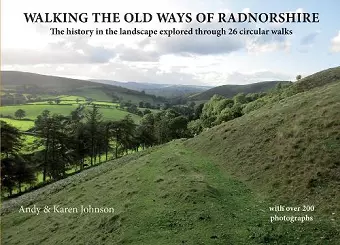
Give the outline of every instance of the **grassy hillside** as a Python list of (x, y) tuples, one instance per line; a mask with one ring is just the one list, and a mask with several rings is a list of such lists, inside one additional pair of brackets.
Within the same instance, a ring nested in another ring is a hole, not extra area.
[(76, 89), (80, 87), (93, 86), (93, 82), (83, 80), (52, 76), (42, 75), (33, 73), (13, 71), (1, 71), (2, 85), (4, 89), (13, 89), (18, 86), (27, 85), (34, 85), (52, 90), (61, 91), (70, 91), (68, 90)]
[[(251, 113), (213, 128), (192, 139), (186, 140), (179, 140), (113, 161), (58, 182), (39, 190), (3, 203), (2, 242), (6, 244), (206, 244), (309, 244), (338, 244), (340, 237), (339, 213), (340, 209), (340, 83), (335, 83), (290, 97), (277, 103), (267, 105)], [(113, 207), (116, 213), (104, 214), (82, 214), (77, 213), (59, 214), (18, 214), (19, 205), (34, 205), (41, 207), (57, 205), (64, 207), (80, 207), (80, 205), (91, 205), (97, 207)], [(275, 205), (283, 205), (293, 207), (314, 206), (314, 211), (300, 211), (275, 212), (269, 210)], [(312, 217), (313, 220), (302, 222), (278, 221), (270, 222), (275, 215), (282, 217)]]
[(340, 82), (340, 67), (332, 68), (318, 72), (312, 75), (306, 77), (296, 82), (291, 84), (290, 86), (283, 89), (277, 90), (273, 93), (269, 93), (265, 96), (252, 102), (248, 103), (244, 109), (244, 112), (248, 113), (249, 112), (257, 109), (267, 104), (274, 104), (284, 99), (293, 95), (297, 94), (324, 86), (328, 84)]
[[(271, 205), (255, 195), (251, 189), (241, 182), (234, 179), (209, 158), (203, 156), (195, 151), (184, 149), (182, 142), (177, 141), (155, 149), (126, 157), (114, 162), (87, 171), (82, 174), (54, 184), (42, 190), (20, 197), (18, 202), (10, 201), (4, 204), (4, 211), (8, 213), (3, 216), (3, 243), (8, 244), (160, 244), (260, 244), (274, 242), (281, 244), (310, 244), (321, 235), (319, 231), (312, 233), (311, 231), (316, 227), (323, 229), (325, 224), (319, 220), (313, 223), (282, 223), (270, 224), (270, 217), (274, 214), (267, 209)], [(110, 207), (115, 208), (115, 213), (107, 214), (86, 214), (80, 215), (76, 213), (62, 214), (18, 214), (18, 205), (32, 203), (41, 207), (48, 205), (59, 205), (65, 207), (79, 207), (83, 205)], [(298, 240), (300, 243), (289, 243)], [(15, 230), (21, 231), (18, 235)], [(335, 234), (322, 234), (326, 236)]]
[(285, 84), (286, 83), (290, 83), (286, 81), (269, 81), (267, 82), (262, 82), (244, 85), (226, 85), (215, 87), (201, 93), (195, 95), (189, 96), (190, 101), (191, 100), (198, 101), (206, 101), (210, 99), (215, 94), (223, 96), (227, 98), (231, 98), (237, 94), (240, 93), (246, 93), (244, 94), (253, 93), (264, 92), (269, 90), (273, 88), (279, 83)]
[(332, 68), (330, 68), (316, 73), (306, 77), (297, 82), (296, 86), (299, 92), (311, 90), (309, 89), (313, 88), (323, 86), (328, 83), (331, 83), (335, 81), (340, 81), (340, 66)]
[(204, 148), (207, 153), (219, 161), (221, 166), (239, 178), (250, 182), (254, 186), (270, 196), (291, 203), (312, 203), (317, 206), (319, 210), (330, 216), (332, 212), (339, 213), (340, 189), (340, 83), (336, 83), (290, 97), (277, 103), (268, 105), (247, 115), (208, 130), (186, 144), (192, 148), (198, 150)]
[(2, 90), (24, 94), (32, 94), (46, 97), (46, 95), (51, 94), (56, 96), (61, 95), (70, 95), (79, 96), (101, 101), (111, 101), (118, 98), (126, 101), (131, 100), (134, 104), (143, 101), (155, 104), (164, 102), (162, 98), (157, 98), (154, 96), (148, 95), (144, 93), (117, 86), (97, 83), (90, 81), (53, 76), (43, 75), (33, 73), (13, 71), (2, 71), (1, 74), (2, 86)]

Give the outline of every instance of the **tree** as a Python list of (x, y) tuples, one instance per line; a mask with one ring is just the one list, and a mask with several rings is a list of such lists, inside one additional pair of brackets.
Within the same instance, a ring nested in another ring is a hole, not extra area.
[(194, 114), (194, 119), (199, 119), (202, 113), (203, 107), (204, 107), (204, 103), (199, 104), (195, 109)]
[(84, 118), (84, 107), (81, 105), (79, 105), (76, 109), (72, 111), (70, 115), (71, 119), (71, 120), (73, 123), (77, 123), (81, 121), (80, 120)]
[(34, 172), (32, 168), (28, 167), (28, 163), (19, 155), (19, 151), (22, 145), (21, 134), (19, 130), (3, 121), (0, 121), (1, 123), (1, 158), (1, 188), (7, 190), (11, 196), (12, 192), (15, 185), (17, 185), (20, 192), (22, 183), (30, 183), (35, 180)]
[(56, 104), (59, 104), (61, 102), (60, 98), (56, 98), (55, 101)]
[(139, 111), (137, 106), (133, 104), (129, 104), (128, 108), (127, 106), (127, 111), (134, 114), (137, 114), (138, 112)]
[(145, 108), (147, 108), (151, 109), (152, 107), (150, 103), (149, 102), (145, 102), (144, 105)]
[(200, 118), (202, 122), (202, 126), (206, 128), (211, 127), (215, 121), (217, 117), (221, 111), (220, 110), (224, 107), (218, 107), (218, 104), (225, 99), (223, 96), (218, 95), (214, 95), (208, 102), (204, 104)]
[(43, 172), (43, 181), (47, 181), (46, 180), (47, 175), (54, 179), (59, 179), (66, 175), (67, 168), (73, 161), (71, 151), (72, 153), (72, 136), (68, 130), (69, 122), (69, 118), (59, 115), (55, 114), (51, 116), (50, 115), (49, 111), (45, 110), (42, 114), (38, 116), (35, 122), (36, 131), (40, 137), (39, 138), (38, 143), (44, 146), (44, 149), (42, 150), (43, 156), (40, 156), (41, 165)]
[(90, 142), (90, 150), (91, 166), (93, 165), (93, 161), (96, 156), (96, 144), (98, 140), (102, 140), (98, 138), (99, 126), (99, 125), (102, 121), (102, 115), (99, 111), (98, 107), (97, 107), (94, 105), (93, 105), (91, 110), (88, 110), (85, 115), (86, 120), (86, 124), (88, 125), (89, 134)]
[(11, 196), (12, 195), (12, 191), (15, 185), (15, 163), (13, 159), (19, 150), (22, 145), (21, 134), (19, 130), (3, 121), (0, 121), (1, 141), (1, 188), (7, 190)]
[(237, 103), (241, 104), (245, 104), (247, 103), (247, 99), (245, 94), (243, 93), (239, 93), (233, 97), (233, 98), (235, 104)]
[(19, 109), (15, 112), (15, 117), (19, 119), (21, 119), (25, 117), (26, 116), (26, 112), (24, 110), (20, 109)]
[(303, 77), (301, 75), (297, 75), (296, 78), (297, 82), (298, 81)]
[(8, 191), (8, 192), (11, 197), (13, 189), (15, 186), (16, 185), (15, 180), (15, 164), (12, 158), (8, 157), (6, 157), (1, 159), (1, 187), (2, 191)]
[(22, 146), (22, 142), (21, 135), (20, 131), (16, 128), (3, 121), (0, 120), (1, 142), (1, 155), (8, 157), (11, 155), (15, 154), (19, 151)]
[(151, 110), (147, 109), (146, 108), (143, 112), (143, 115), (151, 114), (153, 112)]
[(178, 116), (170, 120), (169, 127), (171, 135), (171, 139), (175, 139), (187, 137), (189, 134), (187, 128), (188, 120), (186, 117), (182, 116)]
[(80, 170), (83, 170), (85, 161), (85, 157), (89, 155), (89, 146), (87, 138), (89, 137), (88, 133), (87, 126), (82, 120), (84, 117), (84, 107), (80, 105), (78, 108), (71, 112), (70, 119), (68, 125), (68, 130), (71, 141), (72, 147), (71, 145), (72, 150), (71, 155), (72, 156), (75, 163), (75, 166), (79, 166)]
[(113, 138), (114, 136), (115, 144), (115, 157), (117, 160), (118, 156), (118, 150), (120, 142), (121, 136), (121, 126), (119, 121), (115, 121), (110, 124), (110, 131)]
[(202, 132), (203, 128), (201, 122), (201, 120), (199, 119), (195, 120), (193, 120), (188, 123), (188, 127), (187, 125), (189, 131), (192, 136), (198, 135), (198, 134)]
[(138, 142), (136, 141), (136, 137), (135, 130), (136, 126), (131, 116), (132, 115), (128, 115), (118, 123), (121, 128), (121, 136), (119, 140), (121, 145), (125, 151), (127, 153), (129, 149), (136, 150), (138, 149)]
[(16, 183), (20, 194), (22, 190), (22, 184), (26, 183), (27, 184), (31, 184), (35, 182), (36, 178), (34, 170), (25, 159), (18, 155), (16, 155), (13, 160), (15, 165), (14, 168), (14, 180)]
[(47, 181), (46, 180), (47, 173), (48, 159), (48, 149), (50, 142), (50, 133), (49, 128), (50, 124), (49, 120), (50, 116), (50, 111), (48, 110), (44, 110), (37, 118), (35, 121), (35, 128), (37, 132), (41, 137), (41, 141), (37, 142), (40, 143), (45, 146), (43, 152), (44, 154), (42, 162), (43, 178), (43, 182)]
[(155, 136), (155, 127), (154, 129), (155, 120), (154, 115), (151, 113), (146, 113), (140, 121), (139, 125), (137, 128), (137, 136), (142, 147), (143, 148), (152, 146), (157, 143), (157, 140)]

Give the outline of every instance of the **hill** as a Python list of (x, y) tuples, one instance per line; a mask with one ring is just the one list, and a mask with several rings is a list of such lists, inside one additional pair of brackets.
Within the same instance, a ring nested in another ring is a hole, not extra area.
[(273, 88), (278, 84), (280, 83), (285, 84), (290, 82), (286, 81), (265, 81), (267, 82), (262, 82), (244, 85), (224, 85), (212, 88), (208, 90), (195, 95), (189, 96), (189, 99), (193, 101), (206, 101), (216, 94), (219, 95), (223, 96), (227, 98), (231, 98), (237, 94), (240, 93), (246, 93), (244, 94), (253, 93), (265, 92)]
[(148, 95), (144, 93), (108, 84), (101, 84), (90, 81), (53, 76), (43, 75), (33, 73), (13, 71), (1, 71), (2, 91), (10, 93), (30, 94), (42, 96), (47, 94), (56, 96), (61, 95), (70, 95), (81, 96), (99, 101), (111, 101), (114, 99), (118, 99), (126, 101), (130, 101), (133, 103), (138, 103), (141, 101), (147, 102), (154, 104), (163, 103), (165, 99), (154, 96)]
[(160, 84), (150, 83), (128, 82), (120, 82), (108, 80), (90, 80), (99, 83), (110, 84), (138, 91), (143, 91), (148, 94), (164, 97), (170, 98), (182, 96), (187, 96), (193, 94), (194, 94), (205, 91), (211, 88), (212, 87), (206, 86), (183, 85), (173, 84)]
[[(248, 114), (210, 129), (192, 139), (178, 140), (125, 157), (58, 182), (37, 191), (3, 203), (2, 242), (6, 244), (196, 244), (332, 244), (337, 245), (340, 238), (340, 226), (338, 221), (340, 210), (340, 154), (340, 82), (324, 85), (267, 105)], [(81, 205), (99, 207), (110, 207), (115, 209), (114, 213), (90, 214), (68, 213), (38, 214), (22, 214), (18, 212), (20, 205), (34, 205), (40, 207), (58, 205), (58, 207), (76, 207), (80, 209)], [(301, 208), (297, 211), (270, 211), (276, 205)]]
[(297, 90), (300, 92), (307, 91), (313, 88), (323, 86), (326, 84), (331, 83), (335, 81), (340, 81), (340, 66), (332, 68), (330, 68), (316, 73), (302, 79), (297, 82), (296, 83)]

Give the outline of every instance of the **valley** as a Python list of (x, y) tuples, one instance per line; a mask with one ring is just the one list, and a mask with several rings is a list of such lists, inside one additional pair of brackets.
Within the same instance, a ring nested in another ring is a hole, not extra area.
[[(230, 85), (225, 85), (221, 91), (233, 96), (224, 96), (220, 94), (206, 95), (199, 98), (207, 101), (203, 104), (196, 104), (189, 100), (180, 105), (165, 102), (158, 109), (156, 103), (152, 104), (148, 113), (144, 114), (146, 109), (138, 106), (131, 99), (127, 107), (120, 101), (89, 100), (86, 96), (68, 94), (63, 90), (63, 96), (19, 105), (1, 106), (2, 120), (20, 131), (35, 131), (40, 135), (44, 149), (39, 149), (41, 153), (48, 152), (51, 158), (46, 159), (57, 165), (47, 165), (46, 171), (51, 174), (53, 181), (23, 194), (6, 197), (2, 205), (2, 243), (7, 244), (239, 244), (337, 244), (340, 238), (339, 212), (340, 177), (340, 68), (336, 67), (319, 72), (295, 82), (255, 84), (246, 87), (227, 90)], [(21, 206), (38, 208), (55, 205), (72, 208), (87, 207), (107, 207), (115, 210), (111, 213), (78, 213), (74, 212), (43, 214), (18, 213)], [(64, 159), (63, 147), (69, 152), (79, 153), (70, 166), (58, 161), (54, 155)], [(75, 114), (83, 105), (86, 117), (79, 120)], [(22, 107), (27, 114), (21, 119), (16, 111)], [(133, 107), (142, 112), (140, 116), (127, 111)], [(57, 115), (45, 115), (40, 107), (50, 110)], [(63, 175), (70, 167), (78, 170), (73, 174)], [(51, 131), (44, 131), (44, 123), (50, 123)], [(82, 169), (81, 164), (85, 159), (90, 166)], [(141, 92), (129, 93), (135, 96), (143, 96)], [(23, 184), (14, 178), (15, 186)], [(125, 141), (120, 140), (119, 131), (126, 132), (121, 134)], [(50, 137), (47, 132), (62, 138)], [(105, 160), (105, 153), (112, 157)], [(90, 165), (90, 157), (94, 163)]]

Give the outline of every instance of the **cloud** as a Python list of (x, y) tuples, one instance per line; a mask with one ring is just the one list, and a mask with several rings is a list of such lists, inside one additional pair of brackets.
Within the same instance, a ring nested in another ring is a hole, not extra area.
[(174, 37), (171, 41), (170, 39), (162, 38), (158, 39), (156, 45), (156, 49), (162, 54), (175, 54), (184, 55), (188, 54), (199, 55), (225, 54), (240, 50), (244, 47), (244, 42), (241, 38), (235, 37), (228, 37), (226, 36), (217, 38), (216, 36), (208, 35), (203, 35), (198, 37), (196, 36), (182, 36)]
[[(227, 29), (224, 24), (213, 22), (215, 23), (196, 24), (198, 23), (182, 25), (180, 29), (193, 30), (193, 35), (185, 35), (168, 37), (158, 36), (154, 39), (145, 39), (139, 42), (139, 47), (142, 48), (151, 47), (160, 55), (174, 54), (187, 56), (194, 55), (225, 55), (233, 52), (245, 50), (252, 52), (270, 52), (289, 49), (290, 45), (285, 36), (279, 35), (229, 35), (229, 28), (236, 28), (240, 30), (244, 28), (250, 30), (259, 29), (253, 24), (248, 24), (248, 23), (229, 25)], [(216, 36), (217, 32), (221, 32), (222, 27), (225, 30), (226, 34), (219, 37)], [(203, 35), (203, 32), (209, 30), (211, 34)], [(199, 27), (201, 35), (195, 35)]]
[[(228, 54), (243, 49), (245, 46), (244, 38), (237, 36), (222, 35), (221, 28), (226, 26), (215, 22), (213, 23), (207, 23), (201, 24), (197, 23), (183, 24), (176, 27), (176, 30), (192, 30), (193, 35), (174, 35), (170, 37), (159, 35), (152, 39), (145, 39), (139, 42), (139, 47), (143, 49), (146, 48), (151, 48), (160, 55), (164, 55), (173, 54), (186, 56), (195, 55), (211, 55)], [(217, 37), (217, 32), (220, 32), (220, 37)], [(198, 35), (196, 35), (196, 30), (198, 31)], [(227, 27), (223, 29), (227, 31)], [(210, 34), (207, 33), (209, 29)], [(171, 30), (174, 28), (168, 28)]]
[(300, 44), (305, 46), (309, 46), (313, 44), (314, 44), (315, 41), (317, 37), (320, 33), (319, 29), (318, 31), (315, 31), (301, 38), (300, 43)]
[[(3, 49), (3, 64), (9, 65), (14, 64), (87, 64), (106, 63), (113, 59), (117, 58), (122, 61), (135, 62), (158, 62), (162, 56), (172, 54), (179, 56), (227, 55), (239, 51), (247, 51), (251, 53), (256, 53), (271, 52), (289, 49), (290, 44), (282, 37), (272, 36), (228, 35), (222, 35), (220, 38), (215, 35), (181, 35), (169, 37), (163, 36), (157, 36), (153, 38), (133, 37), (128, 38), (134, 42), (126, 43), (126, 37), (122, 37), (118, 38), (114, 36), (96, 37), (85, 37), (59, 36), (57, 40), (51, 39), (51, 36), (46, 35), (49, 31), (49, 26), (38, 24), (35, 26), (37, 35), (42, 37), (47, 38), (44, 47), (25, 48), (20, 46)], [(228, 32), (228, 28), (239, 28), (256, 29), (257, 27), (253, 24), (246, 24), (228, 25), (228, 27), (220, 23), (212, 23), (200, 24), (195, 22), (187, 24), (166, 26), (170, 29), (176, 26), (179, 29), (186, 29), (191, 28), (195, 30), (199, 28), (202, 30), (211, 30), (220, 31), (222, 27)], [(153, 28), (159, 29), (166, 28), (161, 25)], [(247, 8), (242, 11), (251, 11)]]
[(3, 63), (7, 65), (16, 64), (22, 65), (37, 64), (65, 64), (104, 63), (108, 61), (115, 56), (115, 51), (113, 50), (102, 47), (98, 47), (92, 46), (87, 43), (86, 39), (76, 38), (78, 39), (64, 39), (66, 40), (50, 43), (49, 43), (44, 47), (38, 50), (28, 49), (4, 49), (2, 55)]
[(281, 50), (285, 51), (289, 51), (291, 44), (287, 38), (286, 36), (280, 35), (264, 35), (260, 36), (254, 36), (248, 40), (247, 45), (247, 49), (249, 53), (261, 53), (270, 52), (281, 51)]
[(298, 51), (302, 53), (306, 53), (310, 51), (311, 48), (313, 48), (313, 46), (317, 38), (321, 32), (322, 31), (316, 30), (318, 31), (315, 31), (306, 35), (300, 39), (300, 48), (299, 46)]
[(331, 41), (331, 51), (335, 53), (338, 52), (340, 52), (340, 31), (339, 31), (337, 36), (334, 37)]
[(150, 50), (146, 50), (139, 48), (133, 48), (127, 47), (124, 45), (118, 45), (115, 49), (118, 55), (119, 59), (123, 61), (136, 62), (155, 62), (159, 61), (160, 55), (158, 52)]
[[(144, 82), (198, 84), (204, 84), (247, 83), (251, 81), (274, 80), (288, 77), (275, 72), (270, 73), (260, 72), (245, 73), (246, 71), (265, 68), (271, 70), (279, 69), (284, 70), (298, 69), (302, 62), (294, 63), (289, 60), (297, 62), (295, 54), (287, 55), (277, 52), (290, 50), (292, 38), (284, 36), (227, 35), (219, 37), (213, 35), (199, 36), (179, 36), (146, 38), (146, 36), (123, 36), (107, 35), (84, 37), (53, 36), (48, 33), (52, 24), (27, 24), (22, 18), (24, 12), (63, 12), (63, 4), (39, 0), (39, 4), (32, 5), (24, 1), (11, 1), (6, 2), (8, 11), (4, 12), (4, 22), (12, 24), (4, 26), (2, 45), (2, 66), (12, 70), (19, 70), (71, 77), (76, 77)], [(69, 12), (105, 12), (108, 8), (122, 14), (126, 12), (193, 12), (230, 12), (229, 8), (233, 7), (245, 13), (256, 9), (243, 8), (252, 5), (234, 6), (230, 1), (193, 1), (167, 0), (159, 2), (147, 0), (148, 4), (144, 2), (129, 0), (124, 1), (118, 6), (111, 1), (107, 1), (99, 5), (84, 1), (81, 5), (70, 1), (60, 0), (67, 3)], [(177, 23), (168, 25), (162, 24), (155, 21), (146, 24), (96, 24), (92, 23), (75, 25), (52, 25), (59, 28), (71, 27), (84, 29), (107, 28), (114, 28), (133, 29), (134, 27), (144, 29), (171, 29), (175, 27), (179, 29), (196, 28), (217, 30), (230, 28), (247, 29), (259, 29), (257, 25), (248, 23), (228, 24), (221, 24), (217, 23), (203, 24), (192, 23), (181, 25)], [(264, 24), (264, 29), (275, 28), (272, 24)], [(292, 12), (303, 12), (302, 9), (293, 10)]]

